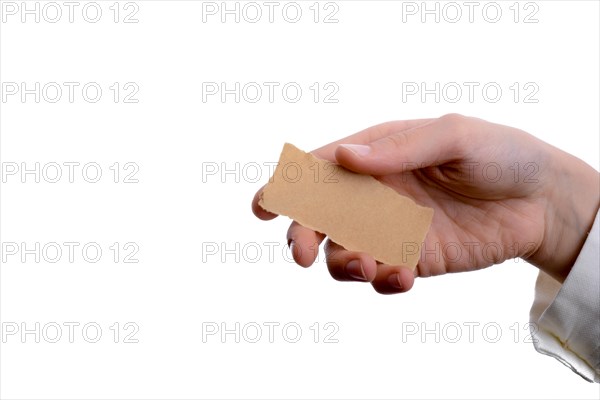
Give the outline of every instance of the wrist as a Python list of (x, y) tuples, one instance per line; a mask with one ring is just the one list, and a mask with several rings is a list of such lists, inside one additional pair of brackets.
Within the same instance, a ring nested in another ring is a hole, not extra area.
[(527, 260), (560, 282), (565, 280), (577, 258), (584, 244), (591, 229), (598, 210), (600, 198), (600, 176), (596, 170), (581, 160), (569, 154), (555, 148), (551, 148), (552, 156), (551, 161), (548, 165), (549, 173), (546, 177), (544, 191), (547, 204), (545, 215), (544, 233), (541, 245)]

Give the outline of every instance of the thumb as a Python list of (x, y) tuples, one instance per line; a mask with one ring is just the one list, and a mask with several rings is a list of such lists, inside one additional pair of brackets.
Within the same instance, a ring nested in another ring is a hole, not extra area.
[(450, 114), (414, 128), (394, 133), (364, 145), (348, 144), (341, 144), (336, 148), (335, 155), (337, 162), (348, 169), (359, 173), (373, 175), (381, 175), (404, 172), (424, 167), (439, 165), (449, 161), (463, 158), (465, 151), (464, 146), (471, 122), (470, 118), (454, 114)]

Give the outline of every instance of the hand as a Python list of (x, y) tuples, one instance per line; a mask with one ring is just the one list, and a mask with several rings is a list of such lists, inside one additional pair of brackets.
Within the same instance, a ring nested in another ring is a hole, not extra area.
[[(408, 291), (413, 285), (415, 276), (423, 277), (479, 269), (520, 256), (562, 282), (568, 274), (590, 230), (598, 208), (599, 196), (599, 175), (594, 169), (580, 160), (520, 130), (456, 114), (451, 114), (435, 119), (397, 121), (380, 124), (311, 152), (317, 157), (335, 162), (352, 171), (372, 175), (401, 194), (413, 198), (418, 204), (434, 208), (433, 222), (422, 247), (420, 260), (414, 272), (404, 266), (379, 264), (368, 254), (348, 251), (328, 240), (325, 246), (328, 269), (336, 280), (369, 281), (378, 292), (386, 294)], [(293, 222), (286, 234), (295, 260), (301, 266), (308, 267), (315, 261), (318, 245), (326, 236)], [(267, 220), (277, 217), (258, 206), (258, 191), (252, 203), (252, 210), (259, 219)]]

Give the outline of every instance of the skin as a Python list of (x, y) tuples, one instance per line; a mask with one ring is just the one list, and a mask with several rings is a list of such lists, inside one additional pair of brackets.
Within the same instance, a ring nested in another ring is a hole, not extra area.
[[(434, 209), (434, 215), (417, 268), (413, 271), (403, 265), (389, 265), (378, 263), (368, 254), (348, 251), (329, 240), (324, 245), (329, 272), (336, 280), (370, 282), (376, 291), (383, 294), (406, 292), (412, 288), (415, 278), (481, 269), (519, 256), (562, 283), (567, 276), (589, 233), (599, 206), (600, 180), (596, 170), (579, 159), (517, 129), (457, 114), (450, 114), (434, 119), (394, 121), (372, 127), (322, 147), (312, 152), (316, 156), (339, 164), (355, 172), (372, 175), (401, 194), (414, 199), (417, 203)], [(293, 222), (286, 235), (295, 261), (304, 268), (312, 265), (317, 255), (318, 246), (326, 236)], [(261, 220), (272, 220), (277, 216), (264, 210), (257, 204), (261, 188), (252, 200), (252, 211)]]

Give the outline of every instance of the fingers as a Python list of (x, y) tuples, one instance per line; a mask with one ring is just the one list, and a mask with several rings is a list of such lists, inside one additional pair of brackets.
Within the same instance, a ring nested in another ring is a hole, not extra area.
[[(328, 270), (333, 278), (339, 281), (348, 281), (371, 282), (375, 290), (382, 294), (392, 294), (406, 292), (412, 288), (415, 277), (413, 272), (408, 268), (377, 263), (372, 257), (365, 253), (350, 251), (330, 240), (326, 240), (325, 249)], [(326, 236), (301, 225), (294, 221), (288, 229), (287, 237), (294, 261), (301, 266), (308, 267), (313, 264), (318, 254), (318, 248)]]
[(442, 117), (408, 129), (392, 133), (368, 143), (363, 143), (357, 147), (356, 143), (340, 144), (335, 151), (336, 161), (345, 167), (359, 173), (374, 175), (383, 175), (408, 171), (419, 168), (436, 165), (463, 157), (465, 145), (469, 139), (469, 132), (473, 130), (477, 120), (455, 114), (450, 114)]
[(319, 246), (324, 239), (325, 235), (314, 231), (301, 225), (294, 221), (290, 226), (287, 233), (287, 240), (289, 245), (295, 262), (303, 267), (308, 267), (313, 264), (318, 254)]
[(351, 281), (370, 282), (375, 290), (382, 294), (392, 294), (406, 292), (411, 289), (414, 283), (415, 276), (413, 271), (406, 267), (394, 266), (383, 264), (378, 264), (370, 255), (363, 253), (350, 251), (328, 239), (325, 245), (325, 252), (327, 260), (327, 265), (330, 273), (333, 278), (339, 281)]
[(377, 272), (377, 266), (375, 260), (367, 254), (358, 252), (349, 251), (328, 239), (325, 246), (325, 252), (327, 261), (327, 265), (330, 273), (333, 278), (340, 281), (355, 281), (370, 282), (375, 279)]

